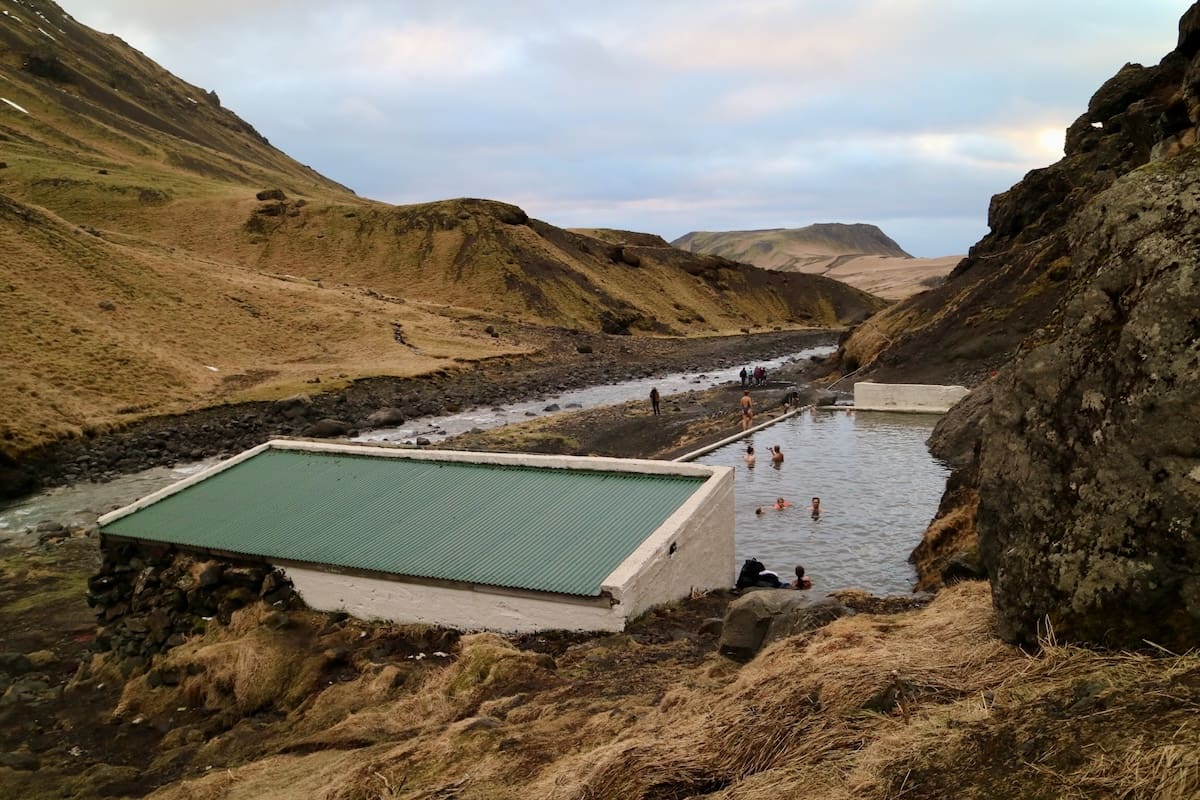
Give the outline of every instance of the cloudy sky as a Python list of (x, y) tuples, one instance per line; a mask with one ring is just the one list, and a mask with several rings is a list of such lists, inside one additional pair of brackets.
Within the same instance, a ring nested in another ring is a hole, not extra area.
[(1155, 63), (1174, 46), (1185, 0), (607, 0), (125, 0), (60, 0), (79, 21), (120, 37), (190, 83), (209, 89), (288, 154), (368, 197), (398, 204), (470, 195), (508, 201), (555, 225), (627, 228), (675, 238), (689, 231), (795, 227), (819, 221), (876, 223), (915, 256), (961, 254), (985, 233), (987, 202), (1029, 170), (1058, 160), (1065, 127), (1084, 110), (1091, 94), (1126, 62)]

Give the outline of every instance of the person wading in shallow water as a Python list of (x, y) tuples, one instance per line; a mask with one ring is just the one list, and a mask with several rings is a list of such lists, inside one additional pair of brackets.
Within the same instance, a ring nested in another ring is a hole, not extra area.
[(775, 445), (772, 449), (772, 453), (771, 457), (772, 465), (777, 467), (782, 464), (784, 460), (784, 456), (779, 445)]
[(650, 400), (652, 405), (653, 415), (660, 415), (660, 395), (656, 387), (650, 391)]
[(742, 413), (741, 418), (741, 426), (743, 431), (748, 430), (751, 426), (753, 422), (753, 403), (748, 390), (743, 392), (743, 395), (740, 401), (741, 409)]

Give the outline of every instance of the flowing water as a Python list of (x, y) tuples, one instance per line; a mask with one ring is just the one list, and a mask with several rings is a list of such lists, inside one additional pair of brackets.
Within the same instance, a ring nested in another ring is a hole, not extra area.
[[(594, 386), (500, 407), (471, 409), (452, 415), (409, 420), (401, 427), (375, 429), (356, 437), (353, 441), (413, 443), (417, 437), (427, 438), (431, 443), (477, 429), (484, 430), (511, 423), (524, 421), (528, 418), (584, 408), (592, 408), (648, 399), (650, 390), (656, 387), (664, 398), (676, 393), (713, 387), (738, 380), (738, 369), (734, 369), (681, 373), (629, 380), (611, 384)], [(772, 371), (784, 364), (830, 355), (836, 348), (821, 346), (773, 359), (756, 361), (747, 367), (758, 365), (767, 368), (769, 379)], [(551, 405), (559, 406), (557, 411), (547, 411)]]
[[(419, 436), (434, 442), (478, 428), (487, 429), (525, 420), (528, 414), (543, 416), (553, 413), (545, 410), (550, 403), (557, 404), (563, 413), (577, 408), (591, 408), (648, 398), (650, 389), (656, 386), (665, 398), (674, 393), (708, 388), (737, 379), (736, 369), (716, 371), (678, 373), (590, 387), (501, 407), (472, 409), (453, 415), (415, 419), (400, 428), (376, 429), (357, 437), (355, 441), (413, 442)], [(42, 522), (56, 522), (72, 527), (92, 525), (100, 514), (122, 506), (217, 463), (219, 458), (206, 461), (152, 469), (120, 477), (106, 483), (85, 483), (52, 489), (6, 505), (0, 504), (0, 543), (10, 540), (19, 545), (31, 544), (35, 538), (32, 529)], [(821, 346), (773, 359), (754, 362), (771, 370), (787, 363), (825, 356), (833, 352), (833, 347)]]
[[(794, 579), (794, 566), (803, 564), (817, 591), (856, 587), (878, 594), (908, 593), (917, 576), (906, 560), (937, 508), (949, 470), (929, 455), (924, 443), (939, 417), (926, 415), (820, 409), (800, 414), (697, 459), (697, 463), (735, 467), (736, 564), (754, 556), (785, 580)], [(777, 469), (771, 464), (769, 448), (779, 444), (786, 459)], [(748, 468), (742, 458), (751, 443), (757, 454), (755, 467)], [(820, 498), (821, 513), (817, 519), (807, 510), (814, 496)], [(793, 504), (780, 512), (772, 508), (778, 496)]]

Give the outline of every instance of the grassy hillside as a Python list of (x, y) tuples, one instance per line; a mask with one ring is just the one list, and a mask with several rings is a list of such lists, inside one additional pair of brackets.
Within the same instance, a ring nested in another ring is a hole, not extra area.
[(1038, 653), (1025, 652), (996, 638), (987, 584), (978, 581), (945, 589), (926, 609), (896, 614), (874, 613), (870, 599), (849, 591), (841, 597), (867, 611), (774, 643), (745, 666), (715, 654), (715, 640), (687, 630), (717, 606), (711, 597), (649, 613), (622, 634), (526, 636), (519, 644), (487, 632), (447, 640), (446, 632), (290, 612), (286, 629), (274, 630), (264, 609), (239, 610), (228, 627), (214, 624), (156, 662), (156, 674), (178, 676), (168, 685), (157, 685), (144, 674), (124, 681), (112, 655), (99, 656), (81, 670), (66, 695), (78, 704), (122, 686), (108, 729), (143, 743), (141, 751), (128, 755), (117, 748), (85, 774), (79, 757), (0, 776), (13, 797), (94, 797), (111, 794), (113, 785), (163, 800), (271, 800), (298, 797), (374, 800), (413, 798), (604, 800), (781, 797), (885, 800), (889, 798), (1193, 798), (1200, 789), (1196, 704), (1200, 696), (1200, 657), (1093, 652), (1046, 642)]
[(808, 276), (778, 277), (718, 258), (683, 255), (652, 235), (617, 232), (572, 233), (529, 218), (515, 206), (483, 200), (452, 200), (398, 208), (367, 200), (288, 157), (206, 91), (176, 78), (115, 37), (89, 30), (50, 2), (0, 0), (0, 250), (4, 255), (0, 313), (9, 328), (0, 343), (0, 393), (15, 399), (0, 424), (0, 453), (11, 457), (56, 437), (94, 432), (136, 417), (244, 399), (285, 395), (319, 378), (323, 389), (363, 375), (410, 375), (539, 348), (537, 330), (519, 342), (482, 333), (492, 319), (561, 328), (649, 335), (707, 335), (754, 327), (836, 326), (859, 320), (883, 306), (877, 298)]

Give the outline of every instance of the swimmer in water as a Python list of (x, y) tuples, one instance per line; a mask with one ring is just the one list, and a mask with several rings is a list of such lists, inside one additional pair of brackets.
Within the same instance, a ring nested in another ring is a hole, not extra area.
[(784, 460), (784, 456), (779, 445), (775, 445), (772, 449), (772, 453), (771, 457), (772, 463), (775, 466), (782, 464)]
[(742, 457), (747, 467), (754, 467), (756, 462), (756, 457), (753, 445), (747, 446), (746, 454)]
[(778, 497), (774, 504), (774, 509), (777, 511), (781, 511), (787, 508), (792, 506), (792, 503), (786, 500), (782, 497)]
[(812, 588), (812, 583), (810, 579), (805, 576), (805, 570), (803, 566), (798, 565), (795, 569), (796, 579), (791, 588), (799, 590), (807, 590)]
[(820, 498), (818, 497), (812, 497), (812, 504), (806, 509), (810, 512), (813, 519), (818, 519), (821, 513)]

